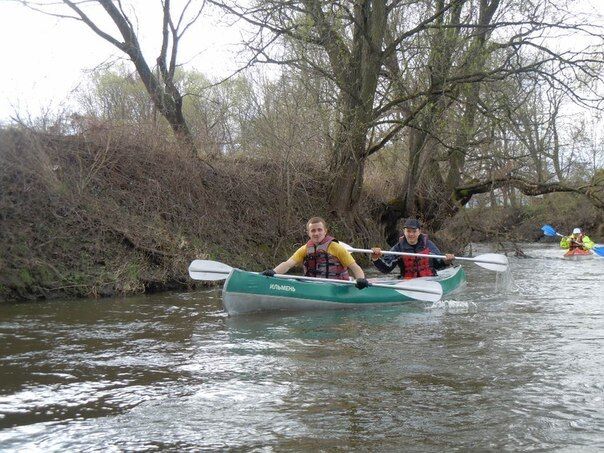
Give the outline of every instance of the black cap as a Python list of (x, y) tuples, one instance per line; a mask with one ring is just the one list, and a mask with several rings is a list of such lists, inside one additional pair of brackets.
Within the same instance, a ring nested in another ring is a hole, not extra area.
[(410, 218), (411, 219), (407, 219), (404, 224), (404, 228), (410, 228), (417, 229), (421, 228), (421, 226), (420, 222), (416, 219)]

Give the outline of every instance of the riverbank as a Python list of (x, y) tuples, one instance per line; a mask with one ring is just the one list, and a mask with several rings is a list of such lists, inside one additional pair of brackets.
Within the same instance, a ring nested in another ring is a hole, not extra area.
[[(147, 135), (136, 135), (130, 130), (113, 129), (108, 136), (92, 135), (64, 136), (16, 130), (3, 131), (0, 138), (2, 151), (0, 240), (2, 244), (0, 300), (30, 300), (61, 297), (98, 297), (191, 288), (195, 285), (188, 277), (187, 268), (192, 259), (215, 259), (252, 270), (258, 270), (281, 260), (291, 252), (292, 245), (304, 239), (303, 222), (312, 215), (326, 215), (326, 207), (320, 194), (326, 190), (321, 181), (326, 179), (320, 168), (311, 162), (300, 162), (304, 169), (281, 167), (273, 162), (248, 159), (213, 160), (211, 168), (203, 162), (178, 153), (175, 147)], [(332, 224), (334, 233), (349, 238), (352, 228), (341, 222)], [(285, 188), (285, 178), (296, 178)]]
[[(287, 258), (298, 244), (305, 242), (304, 222), (313, 215), (325, 215), (335, 236), (353, 245), (363, 247), (384, 243), (381, 227), (373, 217), (374, 207), (385, 201), (373, 191), (366, 190), (356, 216), (345, 219), (332, 217), (325, 202), (328, 174), (319, 163), (311, 161), (282, 162), (241, 157), (215, 158), (209, 164), (179, 153), (173, 145), (150, 134), (139, 134), (131, 129), (112, 128), (101, 133), (66, 135), (11, 129), (1, 131), (0, 216), (0, 302), (75, 297), (101, 297), (195, 288), (186, 271), (192, 259), (212, 259), (250, 270), (262, 270)], [(521, 209), (477, 207), (465, 210), (444, 230), (430, 234), (444, 250), (460, 253), (467, 243), (487, 240), (498, 244), (503, 251), (515, 252), (514, 240), (543, 240), (539, 226), (556, 220), (547, 200)], [(585, 206), (566, 222), (593, 228), (601, 221), (585, 201), (577, 200)], [(593, 239), (601, 240), (602, 232)]]

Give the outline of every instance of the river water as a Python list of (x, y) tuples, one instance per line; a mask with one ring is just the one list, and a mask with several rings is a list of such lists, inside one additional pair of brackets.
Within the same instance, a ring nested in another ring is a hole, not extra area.
[(416, 451), (518, 450), (594, 451), (604, 449), (604, 259), (576, 262), (563, 261), (558, 248), (526, 245), (527, 258), (511, 258), (511, 272), (500, 276), (466, 261), (468, 283), (464, 291), (434, 305), (405, 311), (402, 307), (229, 317), (222, 310), (219, 290), (118, 299), (64, 301), (0, 306), (0, 451), (206, 451), (210, 450), (275, 451), (291, 450)]

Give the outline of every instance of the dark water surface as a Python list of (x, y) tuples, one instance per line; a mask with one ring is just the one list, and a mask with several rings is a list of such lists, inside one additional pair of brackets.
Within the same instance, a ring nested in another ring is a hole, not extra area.
[(422, 451), (483, 450), (596, 451), (604, 448), (604, 258), (581, 262), (564, 262), (557, 248), (530, 247), (524, 250), (533, 258), (513, 259), (511, 275), (500, 277), (471, 263), (464, 263), (469, 283), (463, 292), (422, 310), (406, 311), (399, 307), (353, 311), (327, 311), (297, 314), (227, 317), (221, 307), (219, 290), (123, 299), (55, 302), (0, 306), (0, 451), (80, 451), (217, 450), (272, 451), (295, 450)]

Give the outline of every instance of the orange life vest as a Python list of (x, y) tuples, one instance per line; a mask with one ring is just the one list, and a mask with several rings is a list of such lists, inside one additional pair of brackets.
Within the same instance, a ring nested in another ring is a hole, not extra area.
[(588, 250), (582, 245), (583, 241), (584, 233), (580, 233), (575, 239), (572, 235), (569, 242), (569, 250), (579, 249), (584, 250)]
[[(402, 276), (405, 279), (409, 279), (419, 277), (438, 275), (432, 266), (429, 258), (418, 257), (414, 256), (402, 256), (403, 268), (404, 272)], [(413, 246), (409, 244), (404, 236), (401, 237), (402, 252), (430, 254), (431, 252), (427, 245), (428, 239), (427, 235), (421, 233), (417, 244)]]

